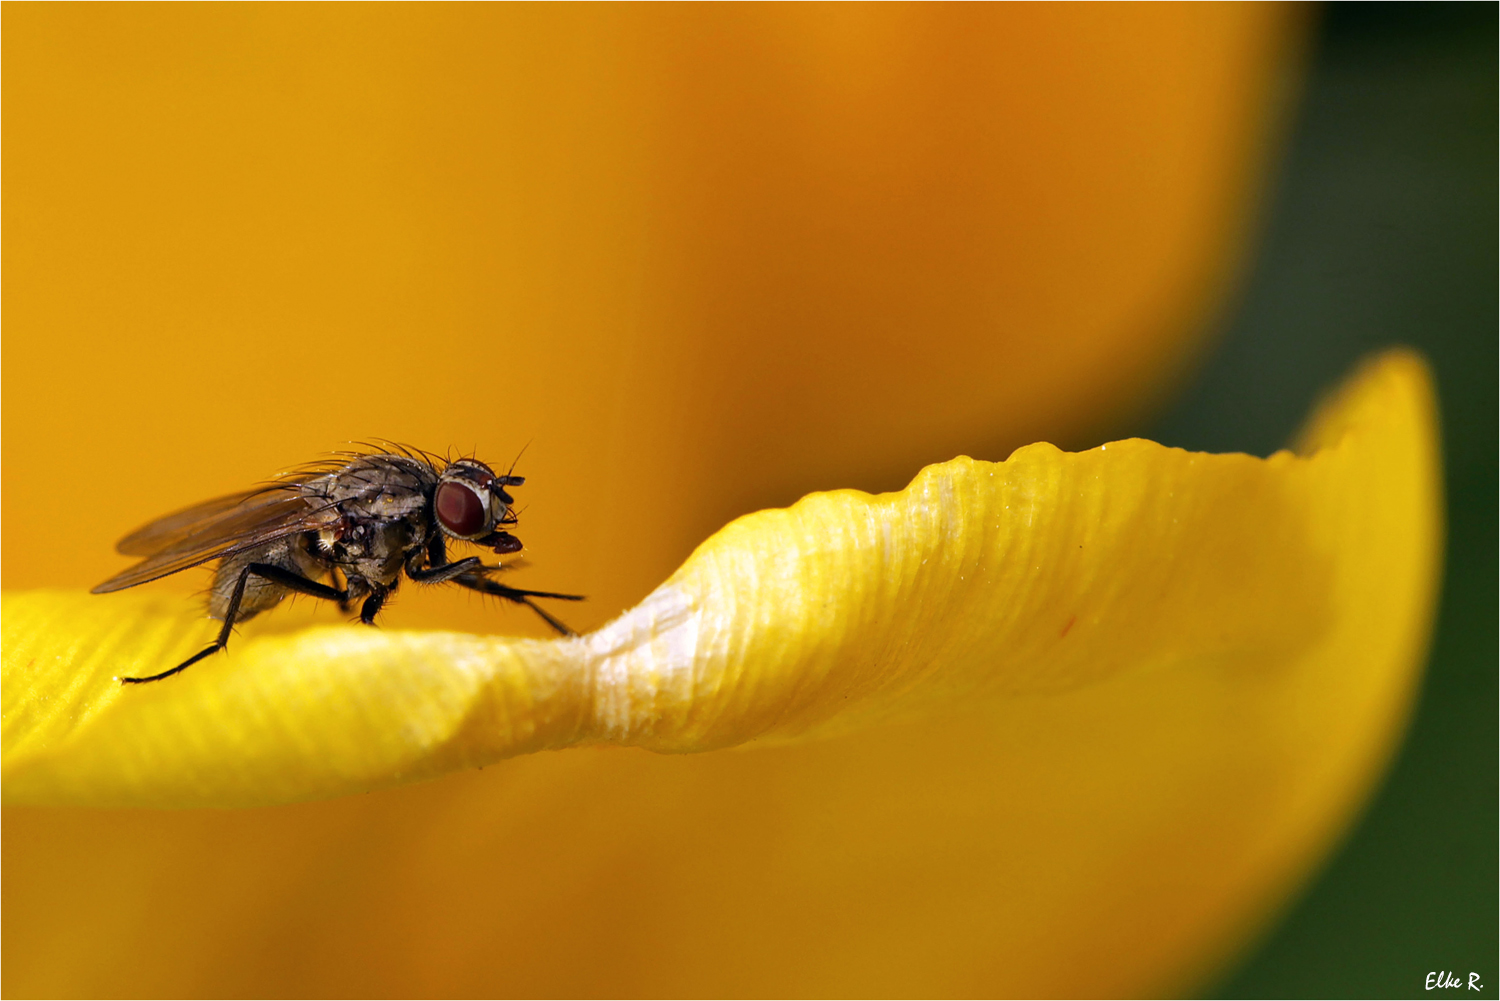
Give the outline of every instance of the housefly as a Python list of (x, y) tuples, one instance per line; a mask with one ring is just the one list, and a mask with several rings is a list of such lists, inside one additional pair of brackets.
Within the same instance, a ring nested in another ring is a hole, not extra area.
[(531, 599), (581, 600), (582, 596), (520, 589), (501, 584), (490, 576), (503, 567), (486, 565), (476, 556), (449, 561), (447, 540), (469, 542), (503, 555), (519, 551), (523, 544), (505, 529), (517, 523), (509, 488), (523, 484), (523, 476), (498, 475), (488, 465), (470, 458), (447, 461), (400, 445), (365, 453), (341, 452), (334, 458), (281, 476), (260, 488), (204, 502), (156, 520), (120, 539), (116, 550), (143, 560), (92, 589), (105, 594), (151, 581), (218, 559), (208, 599), (210, 616), (224, 622), (216, 641), (175, 667), (151, 676), (121, 678), (122, 683), (142, 683), (164, 679), (225, 648), (233, 627), (270, 608), (293, 592), (337, 602), (346, 612), (358, 604), (360, 620), (369, 626), (404, 575), (422, 583), (450, 583), (526, 605), (563, 636), (573, 632)]

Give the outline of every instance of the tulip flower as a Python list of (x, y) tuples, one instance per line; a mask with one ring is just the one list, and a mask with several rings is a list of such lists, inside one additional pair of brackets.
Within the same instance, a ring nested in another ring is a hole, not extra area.
[[(112, 672), (170, 660), (190, 647), (195, 617), (153, 598), (102, 605), (91, 596), (36, 591), (4, 602), (5, 794), (10, 803), (153, 806), (249, 806), (364, 791), (556, 747), (611, 744), (682, 753), (765, 748), (707, 770), (712, 780), (674, 810), (682, 855), (722, 852), (703, 829), (705, 807), (732, 811), (746, 784), (795, 782), (774, 799), (778, 824), (832, 828), (836, 845), (881, 846), (893, 856), (875, 871), (821, 874), (823, 908), (872, 889), (947, 917), (998, 899), (1009, 990), (1040, 994), (1083, 958), (1073, 950), (1108, 942), (1118, 970), (1140, 970), (1170, 947), (1209, 955), (1310, 865), (1350, 815), (1391, 751), (1426, 647), (1439, 547), (1435, 425), (1427, 371), (1416, 357), (1395, 353), (1371, 364), (1312, 420), (1295, 454), (1206, 456), (1130, 440), (1075, 454), (1037, 444), (998, 464), (961, 459), (929, 468), (898, 495), (834, 492), (740, 519), (707, 542), (640, 606), (587, 637), (546, 641), (334, 627), (249, 640), (233, 661), (145, 691), (121, 688)], [(943, 791), (889, 802), (889, 788), (930, 783)], [(979, 986), (972, 966), (944, 981), (943, 994)], [(1067, 994), (1102, 986), (1074, 974)]]
[[(1433, 406), (1423, 364), (1403, 353), (1372, 361), (1313, 418), (1294, 451), (1263, 458), (1190, 454), (1137, 440), (1076, 448), (1171, 389), (1236, 259), (1298, 25), (1279, 8), (720, 8), (212, 8), (7, 11), (6, 588), (3, 606), (6, 991), (18, 994), (1130, 994), (1188, 986), (1238, 948), (1318, 860), (1369, 789), (1401, 728), (1425, 642), (1438, 548)], [(525, 444), (520, 585), (589, 593), (577, 640), (497, 636), (532, 624), (493, 606), (414, 592), (370, 631), (304, 605), (255, 619), (218, 655), (165, 682), (122, 688), (112, 679), (191, 651), (213, 630), (181, 580), (106, 597), (82, 593), (120, 568), (109, 544), (138, 523), (369, 433), (502, 455)]]

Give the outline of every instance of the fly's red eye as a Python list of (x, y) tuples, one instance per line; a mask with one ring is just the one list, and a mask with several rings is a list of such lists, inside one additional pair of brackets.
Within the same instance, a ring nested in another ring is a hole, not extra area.
[(448, 481), (439, 485), (435, 497), (436, 516), (441, 524), (455, 535), (465, 537), (480, 534), (487, 529), (487, 506), (474, 490), (460, 482)]

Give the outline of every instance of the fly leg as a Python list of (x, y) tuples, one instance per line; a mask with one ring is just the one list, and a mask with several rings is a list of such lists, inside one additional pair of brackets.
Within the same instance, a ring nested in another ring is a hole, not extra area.
[(466, 572), (480, 571), (483, 565), (480, 557), (469, 557), (452, 562), (448, 561), (445, 543), (441, 533), (435, 533), (428, 542), (425, 550), (419, 549), (412, 551), (408, 557), (405, 568), (407, 576), (420, 583), (445, 583)]
[(428, 544), (425, 556), (428, 567), (424, 569), (420, 564), (424, 554), (418, 549), (409, 557), (406, 567), (407, 575), (420, 582), (431, 583), (452, 582), (469, 589), (514, 601), (531, 609), (562, 636), (576, 636), (571, 629), (529, 599), (533, 597), (541, 597), (575, 601), (582, 600), (584, 596), (515, 589), (485, 577), (486, 572), (500, 568), (485, 566), (478, 557), (470, 557), (449, 563), (446, 557), (446, 548), (441, 535), (435, 535)]
[(423, 555), (418, 549), (407, 559), (406, 574), (418, 583), (441, 583), (450, 581), (465, 573), (478, 571), (483, 565), (480, 557), (469, 557), (448, 563), (439, 549), (438, 561), (432, 562), (430, 552), (427, 560), (433, 564), (425, 568), (421, 566)]
[(529, 599), (536, 597), (575, 601), (584, 600), (584, 596), (511, 588), (471, 570), (453, 577), (452, 582), (469, 589), (509, 600), (524, 605), (533, 611), (562, 636), (576, 636), (569, 627)]
[(215, 642), (172, 669), (148, 677), (123, 677), (119, 679), (122, 684), (137, 684), (159, 680), (177, 674), (197, 662), (225, 648), (233, 628), (249, 577), (253, 574), (289, 589), (315, 597), (342, 602), (347, 601), (348, 589), (340, 590), (308, 579), (296, 573), (271, 564), (250, 563), (245, 566), (238, 579), (227, 606), (223, 625)]
[[(352, 610), (352, 600), (348, 590), (347, 576), (343, 580), (342, 590), (344, 597), (337, 602), (341, 612), (347, 614)], [(335, 590), (339, 590), (341, 581), (339, 569), (335, 566), (329, 566), (329, 573), (330, 582)]]
[(386, 588), (376, 588), (364, 601), (361, 607), (360, 616), (361, 622), (366, 625), (374, 626), (376, 616), (385, 602), (389, 593)]

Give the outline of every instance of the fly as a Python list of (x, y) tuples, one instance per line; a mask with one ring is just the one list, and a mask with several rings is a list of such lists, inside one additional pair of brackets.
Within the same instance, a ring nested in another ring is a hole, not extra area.
[(582, 600), (582, 596), (512, 588), (490, 577), (504, 567), (486, 565), (477, 555), (450, 561), (446, 552), (449, 538), (485, 547), (501, 555), (521, 551), (522, 543), (505, 529), (517, 523), (509, 488), (525, 483), (522, 476), (498, 475), (487, 464), (468, 458), (447, 462), (420, 451), (394, 445), (388, 450), (352, 453), (284, 475), (264, 487), (204, 502), (149, 523), (119, 540), (117, 551), (144, 559), (94, 588), (93, 593), (112, 593), (218, 559), (208, 599), (210, 616), (224, 623), (215, 641), (177, 666), (152, 676), (120, 678), (121, 683), (142, 683), (164, 679), (225, 648), (233, 627), (274, 606), (292, 591), (335, 602), (346, 612), (358, 605), (361, 622), (372, 626), (378, 612), (404, 576), (421, 583), (450, 583), (526, 605), (562, 636), (575, 634), (531, 599)]

